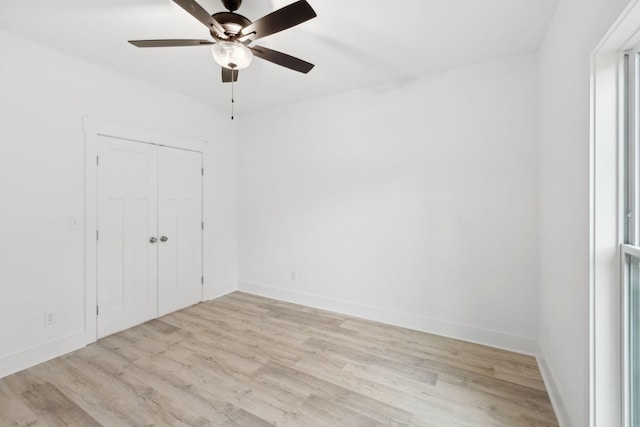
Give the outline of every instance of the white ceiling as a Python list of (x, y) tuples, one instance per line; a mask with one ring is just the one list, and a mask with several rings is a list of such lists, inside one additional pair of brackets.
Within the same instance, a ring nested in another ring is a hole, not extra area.
[[(241, 71), (236, 86), (236, 110), (240, 112), (360, 88), (375, 90), (391, 82), (402, 82), (422, 74), (537, 50), (558, 0), (414, 0), (392, 1), (368, 0), (309, 0), (318, 17), (301, 25), (260, 40), (256, 43), (317, 64), (307, 76), (255, 58), (248, 69)], [(209, 47), (191, 47), (138, 49), (126, 42), (131, 39), (210, 38), (207, 28), (169, 0), (25, 0), (0, 2), (0, 29), (4, 30), (200, 100), (225, 111), (229, 109), (231, 85), (221, 83), (220, 70), (213, 60)], [(294, 0), (245, 0), (238, 12), (252, 21)], [(200, 0), (200, 4), (211, 13), (225, 10), (219, 0)]]

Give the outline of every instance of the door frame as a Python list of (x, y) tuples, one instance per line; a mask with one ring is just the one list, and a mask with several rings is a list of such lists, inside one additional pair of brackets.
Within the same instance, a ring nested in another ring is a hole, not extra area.
[[(202, 153), (202, 167), (205, 168), (206, 151), (207, 142), (125, 125), (85, 116), (84, 121), (85, 143), (85, 273), (85, 332), (88, 343), (97, 341), (97, 238), (97, 176), (98, 172), (97, 159), (99, 137), (103, 136), (116, 138), (137, 143), (144, 143), (198, 152)], [(205, 183), (203, 179), (202, 186), (202, 217), (204, 218), (204, 192)], [(205, 248), (201, 243), (201, 252)]]

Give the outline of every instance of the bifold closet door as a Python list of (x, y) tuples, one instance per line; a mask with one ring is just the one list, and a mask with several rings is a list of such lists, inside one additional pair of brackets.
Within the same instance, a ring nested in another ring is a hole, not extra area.
[(153, 241), (157, 235), (157, 146), (106, 137), (100, 137), (98, 148), (98, 185), (97, 286), (97, 300), (99, 312), (97, 326), (98, 337), (102, 337), (157, 317), (157, 299), (158, 243)]
[(163, 315), (202, 301), (202, 153), (166, 147), (158, 147), (158, 230), (159, 234), (158, 275), (159, 315)]

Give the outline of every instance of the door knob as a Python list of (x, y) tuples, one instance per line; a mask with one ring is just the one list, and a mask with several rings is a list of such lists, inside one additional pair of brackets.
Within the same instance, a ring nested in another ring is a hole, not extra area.
[(166, 236), (161, 236), (160, 239), (161, 242), (166, 242), (168, 239), (168, 237)]
[(157, 242), (157, 238), (155, 237), (151, 237), (149, 240), (150, 243), (155, 243)]

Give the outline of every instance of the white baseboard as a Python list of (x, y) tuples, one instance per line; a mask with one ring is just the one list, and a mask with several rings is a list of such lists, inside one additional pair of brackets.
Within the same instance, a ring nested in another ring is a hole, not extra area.
[[(80, 332), (50, 342), (41, 344), (0, 358), (0, 378), (4, 377), (39, 364), (79, 349), (95, 341), (95, 336), (91, 336), (85, 332)], [(204, 293), (204, 301), (211, 300), (236, 291), (238, 287), (236, 282), (231, 282), (226, 284), (205, 288)]]
[(546, 389), (550, 399), (560, 427), (575, 427), (569, 417), (562, 399), (556, 382), (547, 362), (543, 350), (539, 348), (536, 358)]
[(78, 333), (24, 350), (7, 356), (0, 359), (0, 378), (7, 376), (79, 349), (92, 342), (85, 332)]
[(484, 329), (410, 313), (402, 312), (314, 295), (277, 288), (262, 284), (246, 282), (238, 282), (238, 290), (244, 292), (321, 309), (416, 330), (476, 343), (535, 356), (537, 349), (537, 339)]
[(208, 287), (204, 289), (203, 301), (207, 301), (218, 298), (238, 290), (238, 286), (237, 282), (230, 282), (225, 284)]
[[(313, 307), (371, 320), (412, 329), (526, 354), (536, 354), (536, 339), (483, 329), (409, 313), (400, 312), (372, 306), (280, 289), (261, 284), (242, 282), (231, 282), (221, 285), (205, 288), (204, 300), (214, 299), (238, 290), (262, 296)], [(81, 348), (93, 341), (84, 333), (79, 333), (67, 337), (10, 355), (0, 359), (0, 378)], [(539, 358), (540, 367), (551, 398), (557, 413), (563, 408), (552, 379), (543, 359)], [(560, 427), (572, 427), (571, 423), (565, 423)]]

